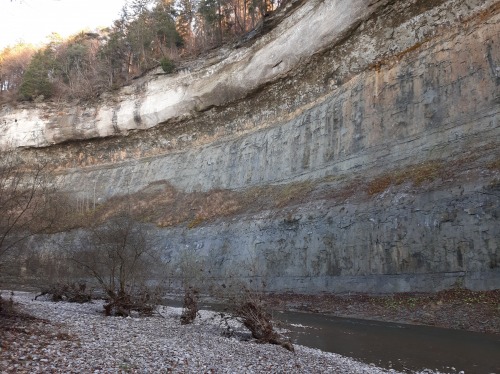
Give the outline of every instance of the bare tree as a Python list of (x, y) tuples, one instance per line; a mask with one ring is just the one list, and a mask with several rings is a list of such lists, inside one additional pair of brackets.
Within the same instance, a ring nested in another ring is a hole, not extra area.
[(181, 316), (181, 324), (189, 324), (193, 322), (197, 315), (199, 308), (198, 304), (200, 293), (206, 285), (206, 275), (204, 272), (206, 265), (204, 259), (195, 252), (187, 249), (181, 251), (177, 267), (184, 292), (183, 309)]
[(44, 231), (51, 227), (55, 218), (50, 206), (50, 191), (47, 176), (47, 165), (37, 162), (34, 166), (29, 168), (13, 153), (1, 154), (0, 163), (0, 270), (7, 257), (16, 256), (21, 246), (30, 236)]
[(104, 307), (107, 315), (113, 315), (128, 316), (133, 310), (142, 314), (150, 314), (162, 296), (160, 274), (163, 264), (157, 247), (155, 237), (129, 215), (124, 215), (113, 219), (102, 225), (92, 228), (90, 235), (80, 240), (80, 248), (68, 249), (72, 252), (71, 258), (91, 277), (96, 281), (98, 286), (105, 292), (108, 302)]
[(19, 269), (24, 245), (31, 236), (49, 229), (54, 222), (56, 214), (50, 205), (50, 190), (47, 178), (48, 171), (45, 163), (33, 162), (34, 166), (28, 166), (20, 160), (17, 153), (0, 153), (0, 281), (4, 281), (9, 272), (15, 272)]

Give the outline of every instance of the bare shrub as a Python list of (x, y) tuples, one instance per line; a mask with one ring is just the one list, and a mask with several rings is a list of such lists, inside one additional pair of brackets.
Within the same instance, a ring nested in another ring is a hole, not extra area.
[(198, 290), (189, 288), (185, 290), (183, 309), (181, 316), (181, 324), (185, 325), (186, 324), (191, 324), (195, 319), (199, 310), (198, 305)]
[(204, 271), (205, 263), (202, 258), (192, 251), (188, 250), (185, 250), (181, 252), (178, 264), (178, 270), (180, 273), (181, 282), (184, 290), (183, 310), (181, 316), (181, 324), (189, 324), (193, 322), (197, 315), (199, 308), (198, 306), (199, 296), (205, 282)]
[(90, 302), (92, 298), (92, 292), (87, 289), (86, 283), (58, 284), (51, 285), (51, 286), (41, 291), (41, 293), (35, 296), (35, 300), (39, 297), (49, 295), (52, 301), (56, 302), (61, 301), (73, 302), (78, 303), (83, 303)]
[[(262, 343), (267, 343), (279, 345), (293, 352), (294, 348), (291, 342), (277, 332), (273, 320), (272, 316), (266, 303), (265, 291), (267, 286), (265, 279), (266, 275), (259, 266), (259, 260), (255, 253), (248, 253), (245, 261), (232, 263), (233, 273), (227, 275), (222, 284), (212, 283), (211, 294), (221, 303), (226, 306), (226, 311), (230, 314), (251, 332), (253, 338)], [(255, 281), (260, 278), (260, 282)]]
[(8, 280), (18, 280), (22, 275), (25, 266), (27, 244), (30, 238), (37, 234), (45, 232), (53, 226), (58, 216), (57, 209), (52, 203), (52, 195), (53, 191), (48, 178), (50, 171), (47, 164), (38, 159), (36, 155), (31, 160), (29, 165), (23, 160), (19, 152), (0, 153), (0, 282), (4, 283)]
[(50, 287), (51, 285), (58, 284), (85, 283), (84, 273), (77, 268), (66, 251), (56, 248), (41, 249), (31, 251), (27, 264), (27, 269), (31, 274), (35, 274), (36, 278), (41, 284), (42, 287)]
[[(269, 313), (264, 292), (265, 283), (262, 284), (262, 289), (258, 289), (256, 285), (252, 289), (242, 280), (236, 276), (231, 276), (221, 285), (213, 284), (211, 290), (211, 294), (224, 306), (227, 313), (242, 324), (246, 328), (250, 331), (254, 339), (261, 343), (268, 343), (282, 346), (286, 349), (293, 352), (294, 348), (291, 342), (282, 336), (276, 331), (271, 313)], [(227, 316), (224, 316), (223, 318), (228, 328)]]
[(104, 305), (105, 314), (108, 316), (120, 316), (125, 317), (130, 316), (132, 312), (136, 312), (142, 316), (148, 316), (152, 315), (156, 307), (161, 300), (162, 294), (150, 289), (142, 288), (144, 289), (137, 290), (133, 292), (122, 294), (118, 294), (108, 299), (108, 303)]
[(291, 342), (282, 337), (275, 329), (272, 318), (265, 303), (262, 292), (251, 290), (243, 286), (241, 292), (229, 297), (229, 310), (251, 333), (253, 338), (262, 343), (268, 343), (282, 346), (286, 349), (293, 352), (294, 348)]
[(0, 294), (0, 317), (4, 317), (12, 315), (16, 313), (15, 306), (13, 299), (14, 294), (11, 290), (10, 295), (10, 299), (6, 300), (2, 298), (1, 291)]
[(105, 315), (128, 316), (135, 311), (142, 315), (151, 314), (163, 295), (162, 283), (158, 281), (158, 275), (163, 263), (158, 251), (155, 247), (155, 238), (144, 227), (140, 225), (129, 215), (125, 215), (113, 219), (102, 225), (92, 228), (90, 235), (79, 240), (80, 247), (73, 251), (71, 255), (72, 260), (92, 278), (96, 281), (98, 286), (106, 293), (107, 303), (104, 307)]

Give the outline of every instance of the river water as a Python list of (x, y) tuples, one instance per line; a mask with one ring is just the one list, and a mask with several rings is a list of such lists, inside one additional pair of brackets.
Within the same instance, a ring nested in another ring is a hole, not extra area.
[[(336, 317), (327, 315), (301, 312), (274, 312), (273, 318), (280, 322), (281, 327), (288, 330), (293, 343), (354, 358), (365, 363), (409, 373), (429, 369), (445, 373), (458, 373), (462, 371), (466, 374), (500, 374), (500, 335), (487, 334), (433, 327), (374, 321)], [(202, 303), (201, 309), (222, 310), (220, 304)], [(165, 300), (167, 305), (179, 307), (183, 305), (179, 301)]]
[(392, 368), (401, 371), (410, 372), (427, 368), (447, 373), (457, 373), (461, 371), (468, 373), (500, 373), (500, 335), (487, 334), (431, 327), (343, 318), (317, 314), (294, 312), (276, 312), (274, 318), (286, 323), (286, 328), (291, 330), (291, 337), (295, 343), (355, 358), (366, 363), (372, 363), (379, 367)]

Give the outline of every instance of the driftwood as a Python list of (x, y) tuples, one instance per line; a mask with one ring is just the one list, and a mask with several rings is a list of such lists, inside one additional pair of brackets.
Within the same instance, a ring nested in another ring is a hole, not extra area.
[(240, 319), (243, 324), (252, 334), (252, 335), (258, 342), (279, 345), (290, 351), (294, 352), (294, 347), (290, 341), (283, 340), (275, 330), (270, 316), (258, 302), (248, 301), (236, 309), (236, 314)]
[(195, 319), (198, 312), (198, 291), (190, 288), (185, 291), (183, 310), (181, 316), (181, 324), (183, 325), (187, 324), (191, 324)]
[(113, 292), (109, 293), (109, 297), (106, 304), (103, 306), (106, 316), (117, 316), (126, 317), (130, 316), (132, 312), (136, 312), (142, 316), (148, 316), (152, 315), (157, 304), (156, 298), (151, 298), (148, 292), (145, 291), (132, 295), (121, 293), (117, 295)]
[(64, 284), (58, 283), (50, 286), (42, 290), (39, 294), (35, 296), (35, 300), (39, 297), (49, 295), (52, 301), (56, 302), (61, 301), (74, 302), (79, 303), (83, 303), (90, 302), (92, 298), (91, 292), (87, 291), (87, 287), (85, 283), (79, 283), (78, 285), (74, 283), (68, 284)]

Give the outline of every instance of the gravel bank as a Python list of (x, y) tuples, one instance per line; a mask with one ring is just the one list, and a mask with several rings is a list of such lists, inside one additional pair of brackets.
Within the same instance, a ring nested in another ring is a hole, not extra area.
[(294, 354), (278, 346), (259, 344), (251, 340), (245, 341), (246, 334), (239, 333), (232, 337), (223, 336), (225, 329), (212, 312), (204, 311), (193, 325), (181, 326), (179, 321), (181, 309), (177, 308), (161, 308), (157, 316), (141, 318), (104, 317), (101, 312), (103, 303), (97, 302), (87, 304), (55, 303), (39, 300), (32, 300), (34, 294), (18, 293), (14, 297), (19, 309), (41, 319), (16, 321), (14, 326), (0, 328), (0, 373), (182, 373), (396, 373), (359, 362), (342, 356), (296, 345)]

